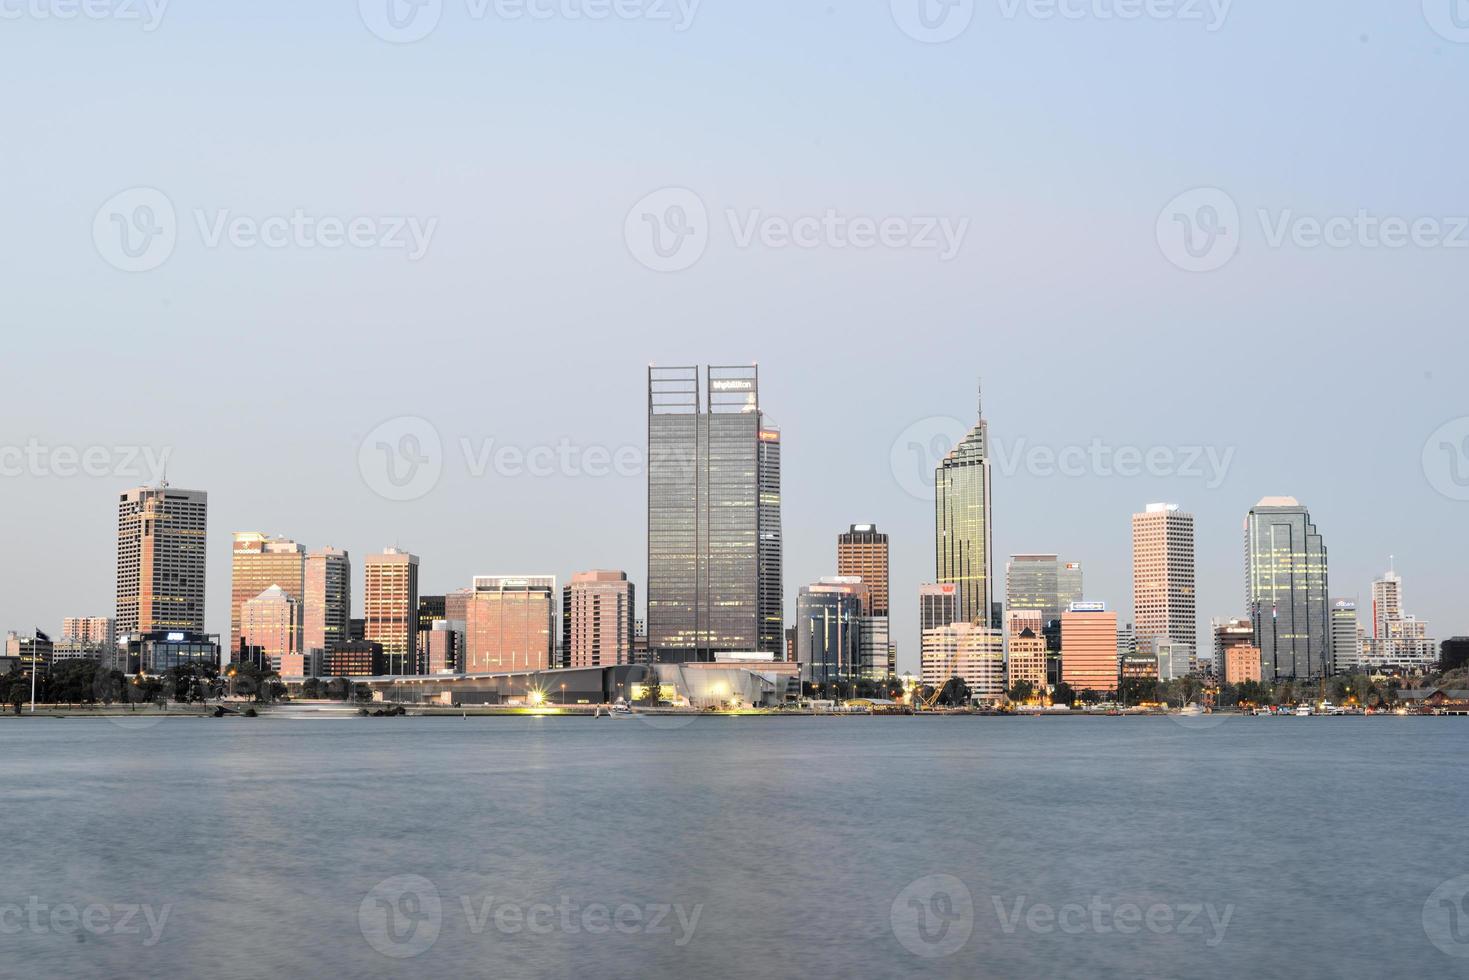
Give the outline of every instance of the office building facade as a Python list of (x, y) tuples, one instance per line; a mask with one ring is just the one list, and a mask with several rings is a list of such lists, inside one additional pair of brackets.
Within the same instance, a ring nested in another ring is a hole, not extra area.
[(417, 649), (419, 558), (396, 548), (389, 548), (380, 553), (366, 557), (364, 572), (364, 640), (381, 645), (387, 674), (399, 675), (415, 673), (417, 665)]
[(1197, 649), (1197, 601), (1195, 579), (1195, 524), (1193, 515), (1181, 512), (1176, 504), (1148, 504), (1145, 511), (1132, 516), (1134, 628), (1139, 652), (1156, 652), (1160, 644), (1170, 642), (1186, 643)]
[(304, 574), (303, 649), (320, 651), (324, 655), (350, 640), (351, 586), (351, 566), (349, 552), (331, 547), (311, 551), (306, 555)]
[(1254, 633), (1254, 645), (1262, 650), (1262, 680), (1311, 679), (1325, 676), (1329, 670), (1328, 556), (1326, 547), (1306, 507), (1291, 497), (1265, 497), (1248, 513), (1245, 523), (1246, 600)]
[(996, 619), (992, 600), (993, 594), (992, 485), (987, 423), (980, 404), (977, 421), (967, 435), (940, 461), (935, 471), (935, 539), (936, 579), (939, 583), (954, 584), (959, 587), (959, 620), (996, 629), (1001, 625)]
[(556, 582), (554, 576), (477, 576), (474, 580), (474, 591), (467, 605), (464, 658), (465, 673), (488, 673), (547, 669), (553, 665)]
[(648, 368), (648, 640), (651, 654), (658, 660), (711, 662), (719, 652), (757, 651), (780, 655), (784, 632), (782, 602), (783, 556), (780, 478), (780, 434), (760, 410), (758, 368), (709, 366), (702, 375), (697, 367)]
[(619, 570), (594, 570), (574, 574), (562, 591), (562, 665), (570, 667), (616, 666), (631, 663), (635, 623), (635, 590), (626, 573)]
[[(242, 606), (272, 586), (277, 586), (295, 602), (297, 614), (304, 616), (306, 549), (300, 544), (288, 538), (251, 531), (234, 533), (232, 545), (231, 616), (230, 625), (231, 651), (239, 648), (242, 632)], [(298, 631), (304, 623), (296, 623)]]
[(161, 630), (203, 632), (205, 625), (207, 517), (207, 493), (163, 486), (135, 488), (120, 495), (117, 502), (116, 629), (117, 635)]

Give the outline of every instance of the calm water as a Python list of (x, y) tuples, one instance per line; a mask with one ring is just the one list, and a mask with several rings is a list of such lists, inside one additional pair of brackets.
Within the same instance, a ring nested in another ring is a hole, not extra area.
[(15, 976), (267, 977), (416, 975), (665, 977), (1126, 976), (1162, 977), (1464, 975), (1469, 972), (1469, 912), (1465, 822), (1469, 801), (1463, 758), (1469, 723), (1458, 719), (1236, 719), (1199, 731), (1168, 719), (703, 719), (669, 730), (635, 719), (172, 719), (135, 730), (104, 720), (0, 721), (5, 872), (0, 907), (0, 974)]

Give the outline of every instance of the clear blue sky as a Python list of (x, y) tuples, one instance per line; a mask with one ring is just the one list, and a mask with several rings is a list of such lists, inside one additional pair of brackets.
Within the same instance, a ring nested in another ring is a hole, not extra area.
[[(1194, 477), (996, 475), (997, 555), (1054, 550), (1087, 564), (1089, 596), (1130, 606), (1129, 515), (1151, 500), (1175, 501), (1198, 515), (1201, 619), (1242, 613), (1242, 515), (1263, 494), (1292, 494), (1310, 505), (1330, 548), (1332, 593), (1361, 596), (1395, 553), (1408, 605), (1442, 636), (1469, 631), (1464, 572), (1469, 505), (1437, 491), (1422, 462), (1430, 432), (1469, 413), (1463, 299), (1469, 249), (1272, 246), (1258, 216), (1469, 216), (1465, 164), (1469, 46), (1435, 31), (1418, 2), (1236, 0), (1223, 22), (1103, 19), (1111, 0), (1072, 4), (1084, 17), (1044, 19), (1008, 0), (977, 3), (968, 29), (944, 44), (922, 43), (901, 31), (887, 1), (703, 0), (685, 31), (666, 21), (476, 18), (466, 0), (445, 0), (437, 28), (415, 44), (387, 44), (368, 29), (356, 3), (170, 4), (152, 32), (136, 21), (40, 18), (56, 0), (34, 0), (0, 27), (0, 77), (9, 93), (0, 143), (4, 445), (167, 447), (173, 483), (211, 492), (210, 629), (227, 630), (229, 532), (254, 528), (366, 553), (395, 542), (422, 555), (425, 592), (464, 586), (473, 574), (623, 567), (644, 584), (643, 479), (470, 475), (458, 443), (642, 447), (646, 364), (760, 362), (765, 408), (785, 431), (786, 592), (833, 570), (836, 533), (873, 520), (894, 536), (895, 631), (903, 670), (917, 666), (914, 587), (932, 576), (931, 504), (908, 493), (890, 461), (893, 442), (927, 417), (970, 417), (975, 376), (983, 374), (992, 435), (1012, 446), (1204, 446), (1235, 453), (1221, 486)], [(63, 615), (111, 612), (115, 493), (140, 480), (24, 471), (0, 478), (0, 628), (58, 628)], [(962, 250), (949, 262), (924, 249), (737, 246), (725, 210), (738, 214), (968, 219)], [(400, 250), (210, 247), (198, 218), (287, 216), (297, 207), (316, 217), (438, 218), (427, 254), (412, 262)], [(443, 477), (429, 495), (405, 504), (376, 496), (358, 469), (358, 444), (380, 422), (403, 414), (431, 419), (444, 439)], [(666, 186), (695, 190), (713, 224), (706, 254), (684, 272), (654, 273), (633, 258), (623, 224), (635, 201)], [(1155, 232), (1166, 203), (1194, 187), (1221, 188), (1241, 211), (1239, 253), (1215, 272), (1190, 273), (1171, 263)], [(123, 273), (103, 259), (92, 226), (104, 201), (135, 186), (160, 189), (177, 211), (177, 245), (157, 269)]]

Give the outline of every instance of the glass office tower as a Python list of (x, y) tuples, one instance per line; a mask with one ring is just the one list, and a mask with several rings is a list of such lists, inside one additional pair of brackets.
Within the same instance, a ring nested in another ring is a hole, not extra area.
[(1327, 550), (1306, 508), (1291, 497), (1266, 497), (1249, 512), (1245, 525), (1245, 545), (1247, 572), (1247, 601), (1256, 645), (1261, 651), (1263, 681), (1324, 677), (1330, 670), (1330, 643)]
[(702, 380), (698, 367), (648, 368), (648, 641), (650, 650), (661, 662), (713, 661), (715, 653), (761, 651), (779, 655), (784, 644), (780, 499), (780, 432), (766, 421), (759, 407), (757, 367), (707, 367)]
[(991, 465), (988, 450), (987, 423), (983, 418), (981, 405), (978, 421), (965, 437), (940, 463), (935, 472), (935, 531), (936, 577), (939, 582), (959, 585), (959, 621), (999, 628), (992, 605)]

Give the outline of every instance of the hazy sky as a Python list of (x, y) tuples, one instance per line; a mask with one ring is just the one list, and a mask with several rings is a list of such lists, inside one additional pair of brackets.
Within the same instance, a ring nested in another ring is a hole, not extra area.
[[(875, 522), (893, 536), (894, 631), (902, 670), (917, 668), (915, 588), (933, 576), (930, 447), (972, 416), (978, 375), (996, 449), (996, 555), (1051, 550), (1086, 564), (1088, 596), (1130, 607), (1130, 514), (1152, 500), (1174, 501), (1197, 515), (1201, 620), (1243, 613), (1242, 516), (1264, 494), (1293, 494), (1310, 506), (1330, 549), (1332, 594), (1361, 596), (1395, 553), (1408, 607), (1442, 636), (1469, 631), (1463, 562), (1469, 537), (1465, 316), (1469, 19), (1453, 20), (1450, 0), (1265, 2), (991, 0), (919, 11), (917, 0), (812, 3), (801, 0), (534, 0), (531, 6), (450, 0), (388, 11), (385, 0), (166, 5), (97, 1), (102, 17), (65, 19), (67, 0), (3, 0), (0, 71), (7, 93), (0, 153), (4, 349), (0, 628), (57, 630), (64, 615), (112, 612), (116, 493), (148, 478), (126, 446), (167, 454), (172, 483), (210, 492), (209, 629), (228, 631), (229, 533), (251, 528), (350, 549), (360, 599), (361, 557), (394, 542), (421, 555), (424, 592), (468, 585), (471, 575), (616, 567), (644, 582), (646, 365), (760, 362), (763, 406), (783, 430), (787, 593), (835, 569), (835, 536), (851, 522)], [(399, 417), (427, 419), (443, 449), (417, 444), (441, 474), (416, 500), (386, 500), (377, 443), (418, 431)], [(481, 454), (486, 447), (569, 447), (538, 473)], [(1130, 476), (1127, 451), (1181, 451)], [(91, 450), (90, 475), (73, 473), (66, 452)], [(1064, 474), (1046, 462), (1071, 447)]]

